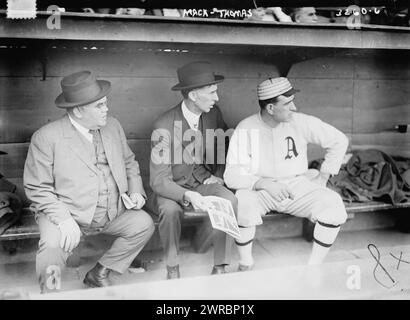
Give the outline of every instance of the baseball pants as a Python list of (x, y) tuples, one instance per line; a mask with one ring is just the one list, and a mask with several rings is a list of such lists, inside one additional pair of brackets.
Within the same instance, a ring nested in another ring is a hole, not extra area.
[(286, 199), (280, 202), (273, 199), (267, 191), (263, 190), (259, 191), (251, 190), (239, 190), (235, 193), (238, 199), (238, 225), (248, 227), (262, 224), (261, 217), (271, 211), (275, 211), (288, 214), (299, 217), (307, 218), (314, 223), (319, 222), (330, 225), (341, 225), (346, 221), (347, 215), (342, 199), (336, 192), (310, 181), (304, 175), (278, 181), (288, 186), (295, 196), (294, 200)]

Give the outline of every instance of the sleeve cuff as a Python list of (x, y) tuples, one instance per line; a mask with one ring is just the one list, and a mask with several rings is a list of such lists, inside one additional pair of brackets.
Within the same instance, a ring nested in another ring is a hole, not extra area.
[(336, 168), (335, 166), (331, 166), (324, 162), (323, 162), (320, 169), (320, 172), (325, 173), (332, 175), (337, 175), (340, 169), (340, 165)]

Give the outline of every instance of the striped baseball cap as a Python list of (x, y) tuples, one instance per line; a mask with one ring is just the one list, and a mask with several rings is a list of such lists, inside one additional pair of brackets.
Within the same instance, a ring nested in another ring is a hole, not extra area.
[(277, 96), (284, 95), (288, 97), (299, 91), (293, 88), (288, 79), (284, 77), (280, 77), (276, 78), (270, 78), (264, 81), (258, 85), (257, 90), (258, 100), (265, 100), (277, 97)]

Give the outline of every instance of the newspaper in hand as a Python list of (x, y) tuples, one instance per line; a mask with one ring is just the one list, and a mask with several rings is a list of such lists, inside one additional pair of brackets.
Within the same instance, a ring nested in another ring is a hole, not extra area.
[[(204, 196), (205, 199), (212, 203), (212, 208), (208, 210), (208, 212), (213, 228), (223, 231), (230, 235), (236, 239), (239, 239), (240, 235), (238, 224), (236, 218), (232, 205), (230, 201), (220, 197), (212, 196)], [(196, 211), (199, 209), (195, 207)]]

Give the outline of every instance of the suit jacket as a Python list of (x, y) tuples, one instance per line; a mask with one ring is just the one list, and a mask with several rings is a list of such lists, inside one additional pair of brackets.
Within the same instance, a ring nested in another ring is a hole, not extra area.
[[(184, 194), (188, 189), (182, 187), (190, 178), (194, 169), (195, 161), (203, 162), (206, 169), (212, 174), (222, 179), (225, 167), (225, 157), (227, 148), (226, 137), (226, 131), (227, 127), (223, 119), (222, 114), (218, 107), (214, 106), (208, 113), (202, 113), (200, 121), (202, 121), (202, 131), (191, 130), (182, 112), (181, 103), (166, 112), (154, 122), (153, 132), (151, 138), (150, 177), (150, 185), (154, 192), (163, 197), (182, 203)], [(192, 152), (194, 144), (193, 141), (198, 142), (197, 147), (204, 145), (203, 152)], [(191, 141), (190, 137), (196, 137)], [(214, 129), (221, 129), (216, 131), (216, 135)]]
[[(97, 204), (99, 191), (97, 169), (88, 153), (85, 149), (79, 133), (71, 123), (69, 118), (66, 114), (64, 117), (48, 124), (41, 128), (33, 134), (27, 156), (24, 169), (24, 186), (27, 197), (36, 205), (38, 210), (47, 215), (51, 221), (57, 224), (71, 216), (81, 225), (87, 226), (91, 223)], [(119, 190), (119, 194), (126, 192), (132, 193), (137, 192), (145, 195), (138, 162), (134, 160), (135, 156), (129, 147), (122, 127), (116, 119), (108, 117), (106, 126), (100, 129), (102, 140), (110, 169)], [(118, 203), (118, 212), (122, 213), (125, 209), (120, 197)]]

